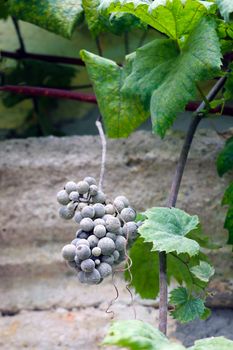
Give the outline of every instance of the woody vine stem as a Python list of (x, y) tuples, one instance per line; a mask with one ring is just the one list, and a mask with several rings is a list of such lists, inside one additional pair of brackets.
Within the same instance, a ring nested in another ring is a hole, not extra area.
[[(227, 78), (227, 74), (219, 79), (210, 91), (206, 98), (199, 106), (193, 114), (193, 118), (188, 129), (176, 168), (168, 198), (166, 206), (169, 207), (175, 207), (181, 183), (182, 178), (187, 160), (190, 149), (194, 135), (200, 122), (204, 116), (208, 113), (209, 103), (213, 100), (223, 87), (225, 83)], [(167, 260), (165, 251), (164, 252), (159, 253), (160, 279), (160, 291), (159, 314), (159, 330), (165, 334), (167, 333), (167, 321), (168, 303), (167, 280)]]

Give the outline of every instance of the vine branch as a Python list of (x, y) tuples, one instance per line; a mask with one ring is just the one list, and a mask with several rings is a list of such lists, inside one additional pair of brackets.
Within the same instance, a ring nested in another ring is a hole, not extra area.
[[(211, 102), (223, 87), (225, 83), (227, 78), (227, 73), (225, 76), (220, 78), (210, 91), (206, 97), (206, 101), (202, 102), (195, 111), (183, 144), (172, 183), (167, 202), (167, 207), (175, 207), (178, 195), (183, 174), (192, 142), (193, 138), (198, 126), (204, 115), (203, 110), (207, 107), (206, 104), (207, 101)], [(166, 260), (166, 253), (164, 252), (159, 253), (160, 275), (160, 291), (159, 314), (159, 330), (165, 334), (166, 334), (167, 330), (167, 322), (168, 300), (167, 285)]]
[(19, 48), (18, 52), (23, 53), (25, 53), (26, 50), (23, 38), (21, 32), (20, 27), (18, 21), (15, 17), (12, 17), (12, 19), (15, 29), (18, 39), (20, 46), (20, 50)]
[(105, 134), (103, 128), (102, 121), (101, 123), (101, 118), (98, 118), (100, 119), (96, 121), (96, 126), (99, 132), (100, 137), (102, 146), (102, 153), (101, 168), (99, 182), (99, 187), (100, 191), (102, 191), (104, 178), (106, 161), (106, 148), (107, 144)]

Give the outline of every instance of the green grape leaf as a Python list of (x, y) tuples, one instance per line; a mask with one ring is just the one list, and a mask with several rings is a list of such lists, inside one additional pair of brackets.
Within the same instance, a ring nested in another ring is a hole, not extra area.
[(223, 149), (219, 154), (217, 160), (217, 168), (219, 176), (222, 176), (227, 172), (233, 169), (233, 137), (232, 137), (227, 140), (225, 145)]
[(195, 345), (189, 348), (187, 349), (189, 350), (233, 350), (233, 341), (225, 338), (223, 337), (213, 337), (211, 338), (202, 339), (195, 341)]
[(136, 52), (136, 56), (133, 62), (133, 67), (132, 72), (126, 80), (123, 88), (123, 92), (128, 95), (140, 95), (144, 103), (146, 109), (150, 108), (153, 127), (153, 131), (164, 137), (167, 130), (173, 123), (178, 113), (184, 110), (187, 103), (196, 97), (196, 82), (209, 79), (214, 76), (219, 70), (221, 63), (220, 43), (215, 30), (215, 21), (211, 18), (204, 18), (199, 22), (190, 35), (181, 50), (179, 48), (174, 40), (168, 39), (157, 39), (140, 48)]
[(107, 335), (104, 340), (103, 345), (115, 345), (128, 348), (132, 350), (159, 350), (163, 347), (161, 346), (169, 343), (167, 338), (158, 330), (151, 325), (142, 321), (134, 320), (128, 321), (118, 321), (113, 323), (110, 328)]
[(233, 206), (233, 181), (227, 188), (225, 191), (222, 201), (222, 205), (226, 205)]
[(228, 236), (229, 234), (227, 244), (232, 245), (233, 245), (233, 206), (232, 206), (228, 209), (226, 217), (224, 224), (224, 228), (228, 230)]
[(187, 34), (195, 27), (201, 17), (207, 13), (209, 7), (207, 2), (201, 2), (197, 0), (186, 0), (185, 2), (181, 0), (148, 2), (139, 0), (102, 0), (100, 8), (110, 13), (115, 12), (124, 12), (135, 15), (142, 21), (173, 39), (178, 39)]
[(148, 118), (149, 114), (144, 109), (139, 97), (135, 96), (124, 96), (121, 89), (125, 79), (131, 71), (131, 61), (128, 61), (124, 67), (120, 67), (114, 62), (110, 60), (93, 54), (84, 50), (81, 51), (81, 56), (86, 65), (89, 77), (93, 84), (95, 93), (97, 98), (100, 111), (103, 118), (107, 136), (113, 138), (126, 137), (144, 122)]
[(171, 292), (169, 302), (176, 307), (175, 308), (172, 312), (171, 310), (171, 315), (176, 319), (182, 323), (184, 323), (189, 322), (201, 317), (205, 312), (205, 307), (204, 302), (202, 299), (194, 297), (191, 295), (189, 295), (187, 289), (183, 287), (178, 287)]
[(215, 1), (219, 8), (221, 15), (224, 17), (225, 21), (229, 21), (230, 19), (232, 20), (233, 7), (233, 3), (232, 0), (215, 0)]
[(6, 19), (8, 17), (9, 13), (8, 4), (6, 0), (0, 0), (0, 19)]
[(199, 265), (193, 266), (190, 270), (193, 275), (200, 280), (207, 283), (212, 276), (214, 275), (215, 271), (215, 270), (211, 265), (204, 261), (200, 261)]
[(144, 222), (142, 226), (139, 227), (139, 231), (140, 235), (144, 238), (146, 242), (152, 242), (153, 246), (152, 250), (157, 251), (165, 251), (166, 253), (175, 252), (178, 254), (183, 253), (187, 253), (190, 257), (199, 253), (200, 248), (199, 244), (195, 241), (191, 239), (185, 237), (188, 233), (195, 229), (199, 223), (199, 220), (197, 216), (191, 216), (183, 211), (179, 209), (173, 208), (164, 208), (156, 207), (148, 210), (144, 213), (147, 218)]
[[(149, 299), (155, 299), (159, 292), (159, 268), (158, 253), (151, 251), (153, 244), (144, 242), (140, 236), (130, 250), (130, 257), (132, 261), (132, 265), (130, 269), (130, 274), (126, 270), (125, 276), (127, 280), (131, 281), (131, 285), (135, 288), (135, 290), (142, 298)], [(130, 280), (132, 275), (132, 281)]]
[[(228, 75), (227, 80), (224, 87), (224, 96), (225, 100), (232, 100), (233, 96), (233, 76), (232, 72), (229, 72)], [(233, 68), (233, 64), (230, 64), (229, 68), (231, 69)], [(230, 42), (232, 42), (232, 40), (227, 40)]]
[(12, 15), (19, 19), (36, 25), (47, 30), (68, 38), (70, 38), (74, 30), (78, 24), (82, 22), (83, 18), (83, 12), (81, 0), (45, 0), (41, 1), (37, 0), (29, 0), (25, 1), (19, 0), (9, 0), (9, 10)]
[(196, 229), (187, 234), (187, 238), (189, 238), (195, 240), (202, 248), (213, 249), (221, 248), (221, 246), (217, 244), (212, 242), (209, 237), (202, 232), (201, 225), (198, 225)]
[(109, 31), (117, 35), (119, 35), (126, 31), (129, 31), (134, 28), (143, 26), (140, 20), (136, 17), (131, 14), (123, 13), (116, 13), (111, 15), (106, 11), (99, 12), (100, 0), (83, 0), (82, 2), (83, 8), (85, 12), (85, 16), (88, 26), (89, 30), (90, 30), (96, 38), (100, 33)]

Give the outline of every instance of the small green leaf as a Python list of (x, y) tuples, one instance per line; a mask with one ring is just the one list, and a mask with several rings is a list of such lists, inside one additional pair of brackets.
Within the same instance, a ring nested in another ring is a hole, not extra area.
[(231, 16), (233, 12), (233, 4), (232, 0), (215, 0), (215, 1), (219, 8), (221, 15), (224, 17), (225, 21), (229, 21), (229, 19), (232, 19)]
[(223, 176), (225, 173), (233, 169), (233, 137), (229, 138), (231, 139), (228, 139), (223, 149), (219, 154), (217, 160), (217, 168), (219, 176)]
[(110, 328), (107, 335), (104, 340), (103, 345), (115, 345), (128, 348), (132, 350), (161, 350), (162, 346), (168, 343), (168, 339), (159, 331), (149, 324), (141, 321), (135, 320), (129, 321), (122, 321), (114, 322)]
[[(152, 244), (144, 242), (142, 238), (138, 238), (130, 250), (130, 257), (132, 260), (132, 267), (130, 268), (130, 272), (132, 276), (132, 281), (131, 285), (135, 288), (135, 290), (142, 298), (149, 299), (155, 299), (159, 292), (159, 269), (158, 252), (151, 252)], [(130, 280), (130, 276), (127, 270), (125, 275), (128, 281)]]
[(193, 347), (188, 348), (188, 350), (233, 350), (233, 341), (225, 338), (223, 337), (211, 337), (213, 338), (209, 338), (198, 340), (196, 341)]
[(119, 35), (126, 31), (129, 31), (134, 28), (138, 27), (142, 27), (142, 24), (139, 19), (131, 14), (123, 13), (116, 13), (110, 16), (110, 14), (106, 11), (99, 12), (100, 0), (83, 0), (82, 3), (85, 12), (85, 16), (89, 29), (96, 38), (100, 33), (109, 31), (115, 34)]
[(153, 128), (153, 131), (163, 137), (176, 118), (178, 113), (184, 110), (186, 105), (190, 100), (195, 99), (196, 93), (196, 82), (209, 79), (216, 75), (219, 70), (221, 63), (220, 43), (215, 30), (215, 21), (211, 18), (203, 18), (194, 29), (181, 49), (179, 47), (176, 41), (169, 39), (157, 39), (140, 48), (136, 52), (136, 56), (133, 62), (133, 67), (132, 72), (126, 80), (124, 85), (123, 90), (127, 95), (139, 95), (142, 99), (146, 109), (150, 108)]
[(81, 0), (42, 0), (44, 1), (36, 0), (29, 0), (25, 1), (19, 0), (9, 0), (9, 9), (11, 14), (17, 18), (24, 21), (29, 22), (47, 30), (63, 36), (69, 38), (70, 38), (75, 28), (83, 19), (83, 12)]
[(233, 181), (227, 188), (225, 191), (222, 201), (222, 205), (226, 205), (233, 206)]
[(182, 253), (186, 253), (192, 256), (198, 254), (200, 248), (199, 244), (195, 241), (191, 239), (185, 237), (188, 233), (197, 228), (198, 223), (199, 225), (199, 220), (197, 216), (191, 216), (183, 211), (179, 209), (173, 208), (158, 208), (160, 207), (147, 210), (145, 213), (147, 220), (144, 221), (143, 225), (139, 227), (139, 231), (140, 235), (144, 238), (146, 242), (152, 242), (153, 246), (152, 250), (157, 251), (165, 251), (166, 253), (173, 252)]
[(200, 261), (199, 265), (195, 266), (193, 266), (190, 270), (194, 276), (198, 278), (200, 280), (207, 283), (212, 276), (214, 275), (215, 271), (215, 269), (209, 264), (203, 261)]
[(124, 12), (132, 14), (138, 17), (142, 21), (173, 39), (178, 39), (187, 34), (193, 29), (201, 17), (208, 12), (209, 6), (205, 6), (205, 2), (201, 2), (196, 0), (186, 0), (185, 2), (181, 0), (165, 1), (158, 1), (150, 2), (134, 0), (101, 0), (101, 9), (110, 12)]
[(228, 209), (226, 217), (224, 224), (224, 228), (228, 230), (228, 235), (229, 233), (227, 244), (233, 245), (233, 206), (232, 206)]
[(126, 78), (131, 71), (131, 60), (127, 62), (125, 67), (121, 67), (112, 61), (93, 54), (84, 50), (80, 52), (82, 59), (85, 61), (90, 79), (93, 83), (94, 89), (97, 97), (99, 108), (103, 118), (107, 136), (113, 138), (126, 137), (144, 122), (148, 118), (149, 114), (143, 107), (139, 97), (135, 96), (124, 96), (121, 90), (121, 88)]
[(189, 295), (187, 289), (186, 289), (182, 287), (179, 287), (175, 289), (170, 293), (170, 303), (175, 306), (175, 310), (171, 311), (171, 315), (176, 319), (182, 323), (184, 323), (189, 322), (201, 317), (205, 312), (205, 307), (204, 302), (202, 299), (193, 297), (192, 295)]

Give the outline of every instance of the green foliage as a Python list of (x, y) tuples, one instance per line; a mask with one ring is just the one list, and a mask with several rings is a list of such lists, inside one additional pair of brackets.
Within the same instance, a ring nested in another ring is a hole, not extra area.
[(120, 347), (124, 347), (133, 350), (201, 350), (233, 350), (233, 341), (227, 339), (223, 337), (209, 338), (199, 340), (195, 342), (194, 347), (186, 348), (176, 343), (171, 342), (160, 332), (149, 324), (141, 321), (134, 320), (130, 321), (122, 321), (114, 322), (111, 326), (109, 330), (107, 335), (104, 340), (103, 345), (115, 345)]
[(182, 323), (186, 323), (194, 320), (198, 318), (202, 317), (205, 312), (205, 306), (203, 300), (199, 298), (195, 297), (188, 293), (187, 289), (183, 287), (179, 287), (175, 289), (170, 293), (170, 298), (169, 302), (173, 305), (175, 306), (175, 310), (171, 311), (171, 315), (176, 319)]
[(7, 1), (5, 0), (0, 0), (0, 19), (6, 19), (8, 16), (8, 10)]
[(110, 13), (115, 12), (123, 12), (132, 14), (138, 17), (142, 21), (171, 38), (176, 40), (191, 32), (198, 22), (200, 18), (208, 12), (209, 6), (204, 6), (208, 3), (202, 2), (202, 3), (197, 0), (188, 0), (184, 2), (180, 0), (166, 1), (157, 1), (151, 2), (127, 0), (101, 0), (101, 9), (106, 10)]
[(161, 345), (168, 343), (167, 338), (160, 332), (149, 324), (141, 321), (133, 320), (131, 321), (122, 321), (114, 322), (111, 327), (107, 335), (104, 340), (103, 345), (116, 345), (125, 347), (129, 348), (133, 350), (157, 350), (161, 349)]
[(214, 275), (215, 271), (215, 270), (211, 265), (204, 261), (200, 261), (200, 264), (192, 267), (190, 270), (196, 278), (197, 278), (202, 281), (207, 283), (212, 276)]
[(14, 16), (19, 19), (26, 21), (39, 26), (47, 30), (63, 36), (69, 38), (70, 38), (75, 28), (78, 24), (82, 22), (83, 18), (83, 12), (81, 0), (42, 0), (44, 1), (36, 0), (29, 0), (25, 1), (19, 0), (8, 0), (10, 14)]
[(217, 169), (220, 177), (221, 176), (222, 176), (227, 172), (233, 169), (233, 137), (232, 137), (227, 140), (225, 145), (223, 149), (219, 154), (217, 160)]
[(90, 79), (93, 83), (94, 90), (97, 97), (100, 112), (103, 118), (106, 131), (108, 137), (116, 138), (119, 137), (126, 137), (139, 126), (148, 118), (148, 113), (144, 110), (139, 97), (131, 96), (124, 96), (121, 90), (123, 84), (126, 77), (130, 74), (132, 65), (130, 57), (124, 67), (118, 66), (115, 62), (98, 56), (83, 50), (81, 52), (81, 56), (86, 65)]
[(187, 103), (196, 96), (196, 82), (214, 77), (221, 64), (221, 56), (218, 37), (215, 31), (215, 23), (210, 19), (205, 18), (200, 21), (188, 38), (181, 50), (175, 41), (166, 39), (162, 40), (155, 40), (136, 51), (136, 57), (133, 63), (133, 67), (131, 75), (127, 78), (124, 87), (124, 91), (130, 94), (135, 95), (139, 94), (142, 98), (146, 108), (150, 108), (153, 127), (153, 130), (163, 137), (166, 131), (173, 123), (179, 112), (183, 111)]
[(98, 36), (101, 32), (111, 32), (115, 34), (119, 35), (126, 31), (129, 31), (134, 28), (143, 26), (142, 25), (139, 19), (136, 17), (130, 14), (121, 13), (110, 16), (107, 11), (102, 11), (100, 14), (99, 8), (100, 4), (100, 0), (83, 0), (82, 3), (85, 12), (85, 16), (89, 29), (93, 34), (94, 36)]
[(173, 252), (182, 253), (186, 253), (190, 256), (198, 254), (200, 248), (199, 244), (195, 241), (191, 239), (184, 237), (189, 233), (196, 228), (199, 223), (199, 220), (197, 216), (191, 216), (183, 211), (179, 209), (173, 208), (161, 208), (152, 208), (148, 210), (144, 213), (147, 218), (139, 229), (140, 235), (144, 238), (146, 242), (152, 242), (153, 246), (152, 250), (157, 251), (164, 251), (167, 253)]
[(230, 18), (232, 20), (233, 7), (233, 3), (232, 0), (215, 0), (215, 1), (218, 6), (222, 16), (224, 17), (225, 21), (229, 21)]

